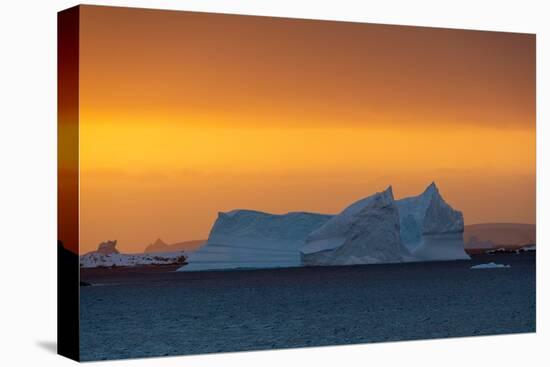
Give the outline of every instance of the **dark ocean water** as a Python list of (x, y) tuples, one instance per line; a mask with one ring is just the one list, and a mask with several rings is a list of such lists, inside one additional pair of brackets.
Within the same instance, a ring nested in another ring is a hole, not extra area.
[[(115, 273), (81, 272), (82, 279), (95, 285), (81, 288), (81, 358), (86, 361), (97, 360), (316, 346), (529, 332), (535, 332), (535, 253), (476, 256), (470, 261), (383, 265), (190, 273), (132, 271)], [(471, 270), (470, 266), (491, 261), (512, 265), (502, 269)]]

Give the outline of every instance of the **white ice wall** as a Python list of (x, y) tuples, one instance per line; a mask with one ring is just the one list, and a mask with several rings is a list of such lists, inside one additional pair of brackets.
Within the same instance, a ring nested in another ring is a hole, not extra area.
[(319, 214), (300, 212), (277, 215), (247, 210), (236, 210), (226, 213), (220, 213), (212, 229), (206, 244), (191, 254), (187, 260), (189, 264), (179, 269), (181, 271), (193, 271), (231, 269), (254, 268), (292, 267), (301, 265), (299, 250), (303, 245), (305, 236), (326, 222), (332, 216)]

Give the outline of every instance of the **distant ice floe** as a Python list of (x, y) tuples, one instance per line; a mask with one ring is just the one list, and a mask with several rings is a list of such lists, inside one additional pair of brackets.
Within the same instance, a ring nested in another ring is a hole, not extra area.
[(509, 268), (512, 266), (504, 264), (498, 264), (493, 262), (489, 262), (491, 263), (480, 264), (470, 267), (470, 269), (486, 269), (505, 268)]
[(485, 251), (486, 254), (508, 254), (512, 253), (515, 254), (519, 254), (527, 252), (536, 252), (536, 245), (527, 245), (522, 247), (514, 249), (502, 247)]
[(394, 200), (391, 187), (354, 203), (335, 216), (301, 212), (278, 215), (249, 210), (236, 210), (226, 213), (220, 213), (212, 228), (207, 243), (188, 256), (187, 264), (177, 270), (186, 271), (331, 265), (345, 265), (426, 261), (463, 260), (471, 258), (465, 253), (463, 239), (464, 223), (462, 213), (454, 209), (444, 201), (436, 185), (432, 182), (420, 196)]
[(531, 252), (536, 251), (536, 245), (530, 245), (521, 248), (515, 251), (518, 252)]

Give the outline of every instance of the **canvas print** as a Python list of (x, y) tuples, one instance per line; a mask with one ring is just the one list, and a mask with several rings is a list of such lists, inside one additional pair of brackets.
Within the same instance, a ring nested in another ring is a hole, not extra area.
[(243, 351), (535, 332), (536, 195), (535, 34), (528, 34), (97, 6), (79, 6), (59, 12), (59, 143), (58, 248), (59, 354), (82, 361)]

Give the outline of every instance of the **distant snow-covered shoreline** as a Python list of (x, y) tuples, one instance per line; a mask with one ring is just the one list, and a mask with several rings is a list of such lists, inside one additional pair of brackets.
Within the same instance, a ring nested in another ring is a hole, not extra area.
[(125, 267), (149, 265), (185, 265), (186, 256), (182, 250), (178, 252), (168, 253), (127, 254), (116, 253), (104, 254), (97, 252), (93, 252), (80, 256), (80, 267), (83, 268), (110, 267)]

